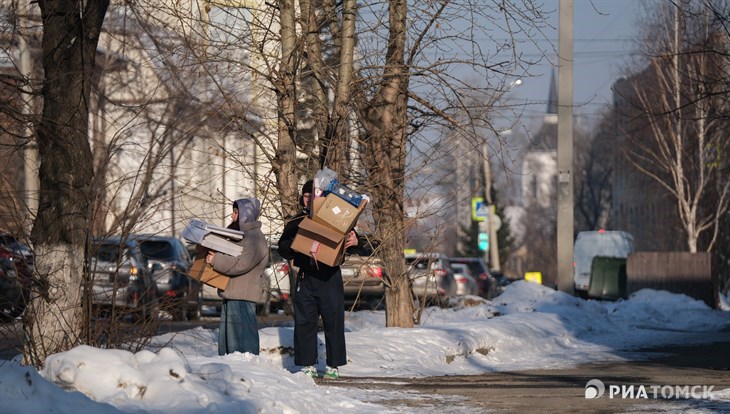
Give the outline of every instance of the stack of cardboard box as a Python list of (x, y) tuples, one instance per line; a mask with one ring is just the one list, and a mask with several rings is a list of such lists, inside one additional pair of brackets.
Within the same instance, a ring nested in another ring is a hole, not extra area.
[[(344, 244), (346, 236), (355, 226), (359, 217), (364, 210), (367, 203), (367, 199), (339, 183), (334, 178), (313, 201), (311, 207), (311, 217), (304, 218), (300, 225), (296, 236), (292, 244), (293, 250), (306, 254), (321, 263), (331, 266), (336, 266), (341, 264), (344, 253)], [(315, 195), (321, 192), (315, 191)]]
[(213, 270), (212, 266), (208, 265), (205, 261), (208, 249), (225, 253), (235, 257), (242, 252), (242, 246), (235, 242), (245, 237), (243, 232), (222, 227), (210, 224), (198, 219), (191, 219), (188, 225), (183, 231), (181, 235), (189, 242), (200, 245), (206, 249), (199, 249), (188, 274), (189, 277), (214, 287), (225, 290), (229, 282), (230, 278)]

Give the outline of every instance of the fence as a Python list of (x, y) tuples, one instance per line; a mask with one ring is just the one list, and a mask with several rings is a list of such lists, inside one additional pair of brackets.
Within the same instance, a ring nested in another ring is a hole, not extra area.
[(712, 254), (705, 252), (698, 253), (678, 252), (637, 252), (629, 255), (627, 261), (627, 292), (630, 294), (643, 288), (647, 288), (685, 294), (696, 299), (702, 300), (710, 307), (717, 308), (719, 304), (718, 299), (718, 276), (713, 274)]

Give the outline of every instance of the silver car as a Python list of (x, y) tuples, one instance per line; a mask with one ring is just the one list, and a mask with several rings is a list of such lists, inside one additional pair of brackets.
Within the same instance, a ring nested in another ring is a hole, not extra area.
[(385, 300), (384, 267), (381, 259), (376, 256), (347, 255), (342, 265), (340, 266), (342, 275), (344, 291), (345, 303), (348, 308), (376, 310), (385, 308)]
[(479, 293), (479, 287), (476, 280), (472, 274), (468, 265), (463, 263), (456, 263), (452, 262), (451, 266), (454, 271), (454, 277), (457, 285), (456, 294), (458, 296), (472, 295), (476, 297)]
[(449, 257), (440, 253), (408, 253), (405, 257), (414, 297), (426, 304), (435, 304), (440, 306), (444, 306), (449, 298), (456, 294), (456, 284)]
[(146, 260), (139, 245), (135, 240), (115, 236), (111, 237), (94, 239), (90, 248), (89, 274), (91, 285), (92, 304), (96, 307), (102, 309), (111, 309), (113, 314), (123, 317), (130, 315), (135, 319), (145, 320), (149, 321), (157, 318), (158, 308), (158, 302), (157, 289)]

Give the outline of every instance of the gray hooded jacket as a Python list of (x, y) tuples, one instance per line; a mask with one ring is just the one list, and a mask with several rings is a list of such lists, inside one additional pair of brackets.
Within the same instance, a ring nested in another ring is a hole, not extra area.
[(212, 264), (214, 270), (231, 278), (226, 289), (218, 292), (224, 299), (243, 300), (259, 303), (265, 303), (268, 287), (265, 282), (264, 271), (268, 263), (269, 257), (268, 243), (261, 229), (261, 222), (257, 220), (260, 213), (260, 201), (255, 198), (244, 198), (235, 201), (239, 214), (239, 230), (244, 232), (244, 238), (238, 243), (244, 247), (242, 253), (235, 257), (220, 252), (215, 255)]

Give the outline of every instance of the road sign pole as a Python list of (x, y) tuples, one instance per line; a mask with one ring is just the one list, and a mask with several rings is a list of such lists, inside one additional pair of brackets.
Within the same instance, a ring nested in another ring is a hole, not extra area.
[(489, 252), (485, 251), (485, 261), (488, 261), (491, 269), (500, 270), (499, 252), (496, 225), (493, 218), (495, 214), (494, 204), (491, 195), (491, 168), (489, 163), (488, 148), (488, 144), (486, 139), (483, 145), (483, 168), (484, 188), (485, 192), (484, 197), (486, 203), (489, 209), (489, 213), (487, 219), (489, 226)]
[(497, 230), (498, 230), (497, 226), (496, 213), (494, 203), (489, 206), (488, 224), (489, 222), (489, 237), (490, 267), (497, 271), (501, 271), (501, 265), (499, 255), (498, 247)]

